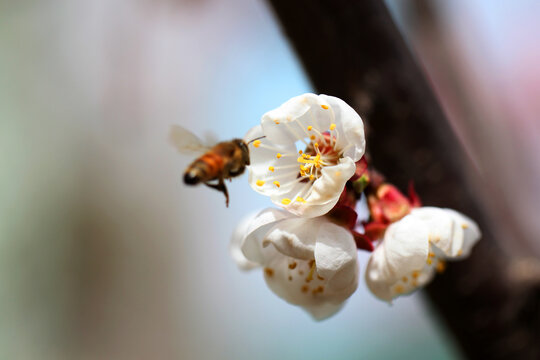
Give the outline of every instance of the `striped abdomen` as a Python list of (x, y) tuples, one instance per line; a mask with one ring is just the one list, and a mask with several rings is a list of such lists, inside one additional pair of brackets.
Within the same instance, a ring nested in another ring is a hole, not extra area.
[(218, 178), (222, 172), (224, 167), (224, 158), (220, 155), (216, 153), (212, 152), (208, 152), (197, 159), (187, 168), (184, 177), (184, 182), (187, 184), (193, 185), (197, 184), (201, 182), (207, 182)]

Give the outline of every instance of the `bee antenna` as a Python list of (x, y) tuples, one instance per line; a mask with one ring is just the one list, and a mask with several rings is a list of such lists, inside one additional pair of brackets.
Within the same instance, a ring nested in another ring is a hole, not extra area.
[(259, 140), (264, 138), (267, 136), (262, 136), (257, 138), (256, 138), (249, 141), (247, 144), (248, 145), (257, 140)]

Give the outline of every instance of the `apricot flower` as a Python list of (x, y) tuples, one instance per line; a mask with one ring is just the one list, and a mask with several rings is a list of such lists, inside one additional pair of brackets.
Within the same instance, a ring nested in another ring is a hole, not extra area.
[(363, 122), (358, 114), (341, 99), (325, 95), (305, 94), (291, 99), (279, 107), (263, 115), (261, 124), (251, 129), (245, 137), (246, 142), (250, 142), (250, 152), (249, 183), (254, 190), (270, 197), (275, 204), (298, 216), (314, 217), (326, 214), (337, 202), (346, 182), (354, 175), (356, 168), (355, 163), (364, 155), (365, 143)]
[(243, 270), (258, 266), (263, 268), (266, 283), (273, 292), (291, 304), (300, 306), (318, 320), (331, 316), (341, 308), (344, 302), (357, 288), (359, 275), (357, 260), (357, 249), (352, 235), (347, 229), (332, 222), (327, 217), (299, 218), (285, 211), (271, 208), (263, 211), (254, 217), (244, 220), (235, 231), (231, 244), (232, 257)]
[(365, 277), (369, 289), (380, 299), (389, 301), (398, 296), (412, 292), (430, 282), (437, 271), (444, 271), (446, 260), (458, 260), (468, 256), (472, 248), (481, 236), (479, 229), (474, 221), (454, 210), (431, 207), (412, 209), (411, 213), (387, 227), (383, 240), (372, 254), (367, 266)]

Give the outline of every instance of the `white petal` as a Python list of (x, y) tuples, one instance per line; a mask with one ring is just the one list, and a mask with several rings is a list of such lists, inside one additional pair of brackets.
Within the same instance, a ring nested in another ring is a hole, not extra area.
[(257, 125), (253, 127), (246, 133), (246, 134), (243, 139), (246, 143), (252, 142), (254, 140), (263, 136), (264, 136), (261, 125)]
[(309, 260), (313, 258), (315, 247), (315, 242), (319, 234), (319, 228), (323, 222), (320, 218), (310, 219), (292, 217), (282, 221), (271, 229), (266, 235), (262, 243), (263, 248), (271, 244), (282, 254), (296, 259)]
[(241, 246), (241, 250), (247, 260), (263, 265), (268, 258), (272, 256), (271, 251), (274, 249), (265, 250), (262, 246), (262, 242), (268, 231), (276, 224), (290, 216), (287, 212), (273, 208), (269, 208), (262, 211), (250, 222), (246, 232), (245, 238)]
[(383, 244), (380, 244), (371, 255), (366, 268), (365, 275), (366, 283), (369, 289), (374, 295), (383, 300), (388, 301), (392, 301), (391, 287), (396, 281), (396, 276), (392, 273), (387, 265), (384, 248)]
[[(332, 287), (331, 280), (321, 280), (320, 275), (315, 272), (311, 280), (307, 281), (311, 267), (309, 261), (305, 260), (299, 260), (284, 256), (276, 256), (265, 266), (265, 279), (270, 289), (277, 295), (289, 303), (303, 307), (317, 319), (321, 319), (329, 316), (339, 310), (341, 304), (356, 290), (358, 283), (358, 268), (355, 269), (355, 281), (352, 281), (347, 287), (337, 291), (330, 290)], [(289, 265), (295, 263), (295, 268), (291, 270)]]
[(476, 223), (462, 214), (452, 209), (444, 209), (433, 207), (424, 207), (412, 210), (411, 215), (423, 221), (428, 228), (430, 240), (435, 247), (434, 252), (438, 249), (443, 253), (443, 257), (448, 259), (467, 256), (476, 242), (478, 241), (481, 235)]
[(365, 276), (367, 286), (374, 295), (381, 299), (389, 302), (393, 299), (399, 296), (408, 294), (429, 283), (434, 277), (436, 270), (436, 263), (430, 266), (426, 264), (418, 270), (408, 273), (399, 274), (390, 272), (384, 253), (384, 243), (374, 251), (367, 265)]
[(478, 242), (481, 237), (481, 232), (478, 226), (475, 221), (464, 215), (454, 210), (450, 209), (443, 209), (453, 217), (457, 226), (463, 229), (464, 234), (464, 238), (462, 244), (461, 251), (458, 251), (455, 257), (463, 258), (468, 256), (471, 251), (473, 246)]
[[(251, 165), (248, 167), (249, 175), (249, 185), (256, 191), (262, 194), (269, 196), (273, 195), (277, 196), (290, 190), (290, 186), (297, 178), (299, 170), (299, 165), (296, 161), (298, 154), (294, 143), (286, 144), (273, 144), (266, 138), (258, 139), (258, 143), (253, 142), (249, 144), (250, 160)], [(246, 138), (256, 139), (258, 137), (250, 137), (259, 134), (255, 131), (250, 131)], [(280, 187), (275, 185), (275, 181), (279, 181)]]
[(429, 253), (429, 245), (427, 229), (420, 220), (409, 215), (391, 225), (386, 231), (384, 239), (372, 254), (368, 263), (365, 276), (368, 287), (379, 299), (390, 301), (397, 296), (409, 293), (424, 285), (433, 278), (435, 271), (435, 264), (427, 264)]
[(386, 231), (383, 242), (384, 246), (387, 264), (392, 272), (398, 276), (402, 276), (422, 268), (425, 264), (429, 253), (429, 247), (428, 232), (426, 227), (421, 221), (410, 215), (408, 215), (399, 221), (390, 225)]
[[(321, 170), (321, 177), (314, 182), (307, 196), (303, 196), (299, 193), (291, 192), (272, 197), (272, 201), (276, 204), (296, 215), (304, 217), (314, 217), (324, 215), (333, 208), (339, 199), (347, 181), (352, 177), (356, 169), (355, 164), (350, 158), (341, 158), (338, 165), (325, 167)], [(299, 196), (303, 197), (306, 202), (293, 201), (288, 205), (283, 205), (282, 202), (283, 197), (294, 200)]]
[(320, 97), (314, 94), (307, 93), (290, 99), (279, 107), (264, 114), (261, 121), (263, 131), (271, 142), (277, 144), (286, 144), (293, 143), (309, 138), (310, 134), (306, 128), (311, 125), (317, 129), (322, 133), (327, 130), (331, 122), (329, 113), (322, 111)]
[(303, 308), (312, 316), (315, 321), (321, 321), (326, 319), (332, 316), (340, 310), (344, 306), (344, 302), (337, 304), (329, 303), (325, 303), (319, 304), (315, 306), (304, 306)]
[(346, 230), (330, 222), (324, 218), (306, 219), (295, 218), (278, 222), (266, 237), (267, 248), (274, 249), (274, 254), (265, 258), (265, 280), (272, 291), (289, 303), (301, 306), (316, 319), (323, 319), (338, 311), (344, 301), (356, 290), (358, 283), (358, 268), (355, 244), (351, 234)]
[(324, 278), (329, 282), (329, 290), (336, 291), (340, 291), (348, 287), (358, 279), (357, 270), (357, 249), (351, 233), (344, 228), (332, 223), (328, 222), (321, 225), (317, 238), (314, 255), (318, 274)]
[(243, 218), (237, 226), (234, 231), (231, 240), (229, 248), (230, 254), (233, 259), (239, 268), (243, 270), (250, 270), (260, 265), (247, 259), (242, 252), (241, 248), (254, 220), (257, 215), (258, 214), (254, 213)]
[(337, 147), (342, 149), (345, 148), (344, 156), (349, 157), (355, 162), (361, 159), (365, 151), (365, 142), (364, 125), (359, 115), (355, 110), (342, 100), (336, 97), (325, 95), (320, 95), (320, 97), (326, 100), (334, 114), (335, 118), (340, 120), (335, 122), (340, 136), (338, 139)]
[(443, 252), (445, 256), (456, 256), (459, 251), (462, 247), (464, 239), (464, 235), (463, 230), (455, 220), (457, 220), (443, 209), (434, 207), (423, 207), (411, 210), (411, 216), (421, 220), (427, 227), (429, 234), (429, 239), (432, 243), (434, 245)]

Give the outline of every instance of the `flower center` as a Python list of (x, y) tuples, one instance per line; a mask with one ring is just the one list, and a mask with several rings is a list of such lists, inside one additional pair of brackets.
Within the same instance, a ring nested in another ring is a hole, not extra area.
[[(324, 146), (320, 148), (318, 142), (308, 144), (305, 152), (299, 151), (300, 155), (297, 159), (299, 166), (299, 177), (306, 181), (312, 181), (317, 179), (322, 175), (321, 171), (323, 167), (337, 165), (340, 155), (336, 150), (335, 147), (329, 146)], [(329, 135), (324, 137), (329, 138)]]

